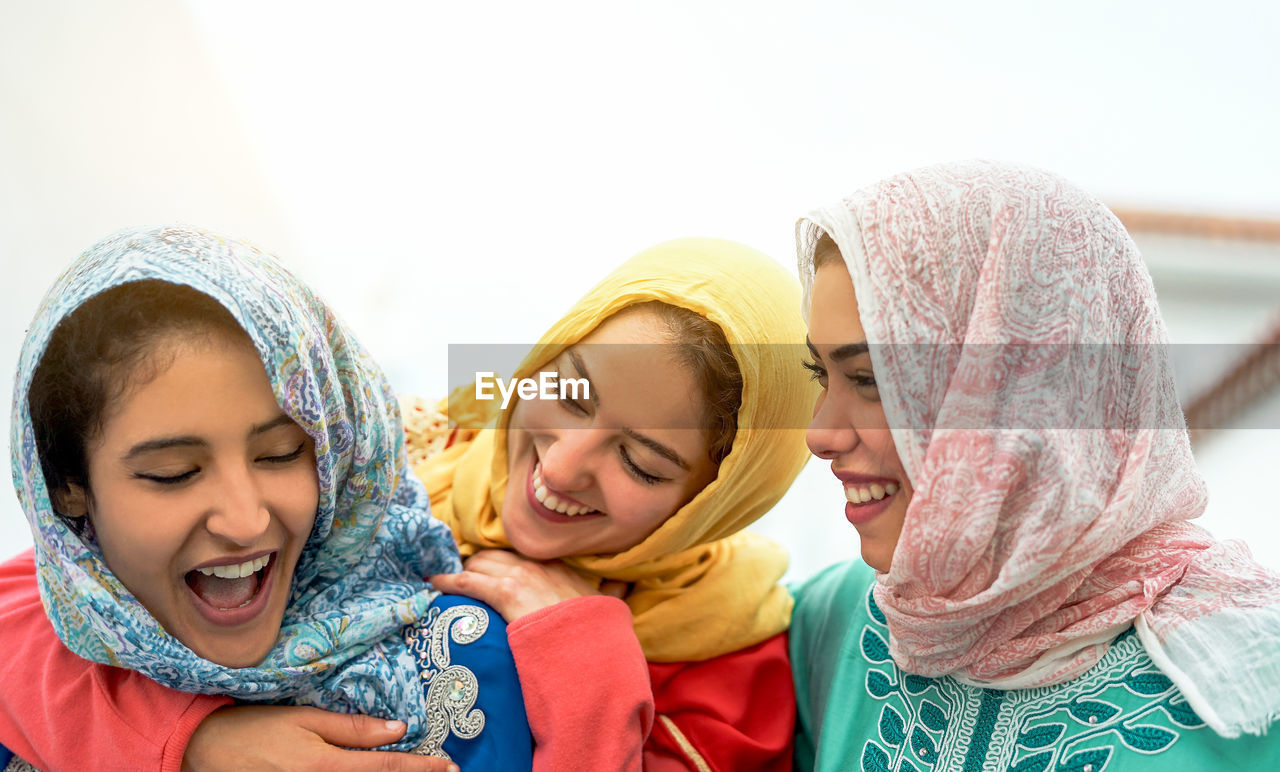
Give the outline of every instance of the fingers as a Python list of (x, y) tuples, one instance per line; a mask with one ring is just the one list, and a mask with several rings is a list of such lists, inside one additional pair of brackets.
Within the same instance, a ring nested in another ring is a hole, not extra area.
[[(357, 714), (336, 713), (308, 707), (297, 707), (299, 726), (308, 729), (331, 746), (345, 746), (349, 748), (372, 748), (391, 743), (402, 738), (406, 729), (404, 722)], [(348, 751), (337, 747), (322, 748), (320, 757), (313, 760), (319, 767), (356, 772), (458, 772), (458, 766), (446, 759), (401, 752)]]
[(332, 712), (310, 707), (296, 707), (289, 710), (298, 711), (297, 722), (299, 726), (312, 732), (329, 744), (357, 748), (372, 748), (395, 742), (403, 736), (406, 728), (403, 722), (396, 720), (387, 720), (365, 715)]
[(355, 750), (347, 748), (372, 748), (401, 740), (406, 728), (404, 723), (369, 716), (330, 712), (311, 707), (269, 706), (229, 706), (213, 711), (196, 729), (186, 747), (182, 765), (184, 770), (205, 771), (255, 769), (306, 770), (310, 772), (384, 771), (427, 772), (457, 772), (457, 766), (447, 760), (407, 753)]
[(345, 772), (460, 772), (458, 765), (448, 760), (429, 756), (423, 756), (407, 753), (395, 752), (340, 751), (335, 750), (334, 756), (327, 760), (327, 767)]
[(470, 597), (485, 602), (510, 623), (526, 615), (568, 599), (596, 594), (596, 587), (559, 561), (540, 562), (527, 559), (506, 551), (496, 550), (482, 550), (465, 561), (465, 570), (459, 573), (434, 575), (428, 578), (434, 587), (443, 592)]
[(506, 550), (481, 550), (464, 561), (464, 569), (495, 575), (502, 575), (525, 565), (534, 566), (540, 566), (539, 562), (533, 561)]
[(578, 577), (575, 573), (559, 560), (539, 561), (526, 558), (506, 550), (482, 550), (473, 555), (464, 562), (464, 571), (483, 574), (494, 577), (507, 577), (516, 578), (523, 582), (528, 581), (536, 581), (541, 577), (549, 576), (560, 577)]
[(429, 577), (429, 581), (436, 589), (448, 594), (461, 595), (480, 600), (495, 608), (499, 608), (498, 599), (506, 596), (501, 587), (501, 580), (485, 574), (467, 570), (461, 573), (436, 575)]
[(521, 569), (517, 569), (508, 574), (496, 576), (469, 570), (456, 574), (437, 575), (428, 578), (435, 588), (444, 592), (468, 597), (484, 602), (494, 609), (509, 623), (532, 611), (555, 602), (559, 599), (555, 592), (547, 587), (545, 574), (535, 575)]

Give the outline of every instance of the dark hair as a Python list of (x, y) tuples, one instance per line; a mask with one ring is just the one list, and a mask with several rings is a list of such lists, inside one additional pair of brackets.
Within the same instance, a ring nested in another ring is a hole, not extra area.
[(171, 333), (230, 333), (247, 341), (246, 333), (226, 309), (209, 296), (185, 286), (157, 280), (143, 280), (112, 287), (90, 298), (58, 323), (34, 373), (27, 397), (36, 443), (47, 487), (57, 509), (58, 494), (73, 483), (88, 490), (87, 443), (102, 429), (109, 409), (130, 387), (150, 380), (165, 366), (154, 349), (157, 339)]
[(701, 388), (707, 425), (705, 429), (711, 461), (718, 465), (731, 451), (737, 428), (737, 416), (742, 400), (743, 377), (724, 333), (718, 325), (692, 310), (658, 301), (648, 301), (625, 309), (648, 310), (656, 314), (666, 327), (672, 341), (677, 344), (679, 360), (691, 371)]
[(823, 231), (815, 244), (813, 252), (813, 266), (815, 271), (823, 266), (834, 264), (845, 266), (845, 262), (837, 246), (829, 234)]

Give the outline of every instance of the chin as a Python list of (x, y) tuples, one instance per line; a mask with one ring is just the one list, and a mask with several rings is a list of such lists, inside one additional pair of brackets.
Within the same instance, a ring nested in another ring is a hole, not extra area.
[(272, 646), (268, 645), (245, 653), (238, 652), (234, 655), (230, 655), (223, 658), (218, 664), (222, 664), (226, 667), (237, 669), (254, 667), (260, 664), (270, 651)]
[(202, 658), (224, 667), (238, 669), (258, 666), (270, 653), (279, 637), (283, 619), (283, 599), (280, 600), (280, 612), (270, 608), (264, 618), (256, 619), (250, 629), (228, 630), (212, 633), (206, 629), (195, 631), (189, 637), (194, 639), (189, 643), (180, 636), (176, 636), (195, 653)]
[(274, 643), (274, 639), (265, 643), (239, 640), (229, 641), (206, 641), (197, 646), (189, 646), (193, 652), (204, 659), (224, 667), (236, 669), (256, 666), (266, 657)]
[(879, 573), (888, 573), (891, 567), (892, 559), (892, 554), (886, 557), (881, 550), (864, 547), (861, 552), (863, 561), (869, 566)]
[(524, 557), (535, 560), (553, 560), (566, 556), (563, 551), (555, 549), (553, 545), (549, 545), (537, 539), (531, 540), (524, 538), (519, 528), (506, 531), (506, 538), (510, 543), (512, 550)]

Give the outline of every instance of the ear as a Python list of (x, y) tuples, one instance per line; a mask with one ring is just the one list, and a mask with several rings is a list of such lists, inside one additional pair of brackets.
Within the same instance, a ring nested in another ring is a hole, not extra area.
[(88, 493), (84, 487), (73, 483), (69, 483), (63, 488), (52, 493), (52, 503), (57, 511), (67, 517), (82, 517), (88, 514), (88, 506), (89, 498)]

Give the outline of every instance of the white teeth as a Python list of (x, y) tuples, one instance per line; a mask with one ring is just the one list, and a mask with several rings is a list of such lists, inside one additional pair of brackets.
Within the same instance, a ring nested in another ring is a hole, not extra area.
[(551, 510), (564, 515), (575, 516), (596, 511), (582, 505), (574, 504), (566, 501), (562, 501), (554, 494), (550, 493), (541, 478), (541, 467), (539, 462), (535, 467), (533, 473), (534, 494), (539, 503)]
[(874, 484), (867, 487), (855, 486), (845, 486), (846, 501), (857, 504), (866, 503), (874, 499), (878, 501), (897, 492), (900, 487), (895, 483), (888, 483), (884, 485)]
[(196, 569), (201, 573), (207, 576), (214, 576), (226, 579), (240, 578), (249, 576), (265, 567), (270, 560), (270, 554), (239, 564), (225, 565)]

